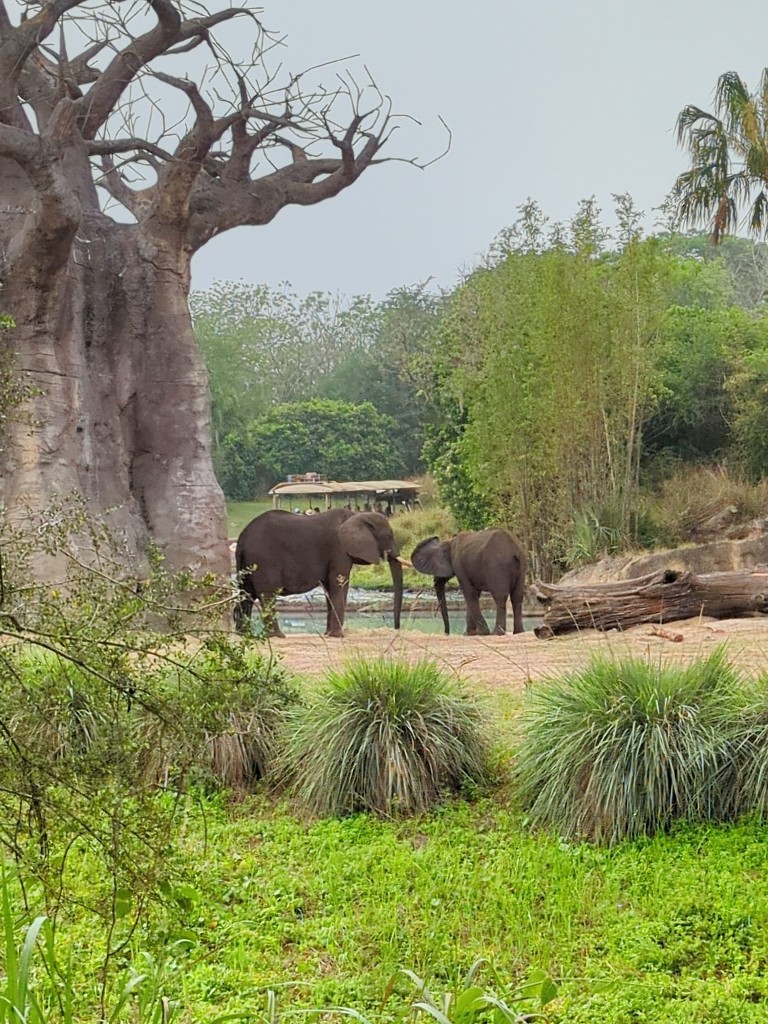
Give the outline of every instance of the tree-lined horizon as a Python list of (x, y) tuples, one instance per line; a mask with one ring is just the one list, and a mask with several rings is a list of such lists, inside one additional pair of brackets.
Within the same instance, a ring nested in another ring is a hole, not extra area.
[[(266, 224), (288, 205), (312, 205), (337, 196), (373, 164), (393, 127), (388, 104), (375, 88), (338, 75), (332, 90), (309, 84), (301, 75), (279, 78), (264, 61), (274, 41), (249, 5), (210, 12), (204, 4), (183, 0), (151, 0), (137, 4), (57, 0), (33, 4), (0, 1), (0, 272), (4, 311), (16, 325), (6, 333), (20, 372), (34, 389), (23, 416), (9, 426), (0, 497), (11, 513), (40, 517), (54, 497), (78, 493), (92, 515), (105, 515), (129, 554), (140, 560), (152, 541), (163, 552), (170, 568), (197, 563), (223, 570), (227, 566), (224, 501), (211, 466), (210, 413), (206, 374), (193, 334), (188, 306), (191, 256), (211, 238), (237, 226)], [(217, 28), (235, 19), (253, 36), (253, 59), (236, 63), (217, 42)], [(207, 52), (208, 66), (198, 85), (184, 75), (190, 51)], [(161, 111), (180, 103), (185, 114), (180, 123), (166, 122)]]

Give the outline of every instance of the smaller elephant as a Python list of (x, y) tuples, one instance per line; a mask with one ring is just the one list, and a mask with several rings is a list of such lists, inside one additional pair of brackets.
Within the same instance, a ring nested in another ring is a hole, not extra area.
[(515, 633), (523, 632), (522, 605), (527, 564), (525, 555), (519, 543), (509, 531), (501, 528), (459, 532), (451, 540), (442, 542), (435, 536), (421, 541), (412, 553), (411, 562), (418, 571), (432, 576), (446, 634), (451, 633), (445, 597), (446, 582), (456, 575), (466, 603), (466, 635), (489, 635), (489, 629), (480, 609), (479, 599), (482, 591), (490, 592), (496, 604), (496, 620), (493, 632), (498, 635), (506, 633), (506, 607), (507, 597), (511, 598)]

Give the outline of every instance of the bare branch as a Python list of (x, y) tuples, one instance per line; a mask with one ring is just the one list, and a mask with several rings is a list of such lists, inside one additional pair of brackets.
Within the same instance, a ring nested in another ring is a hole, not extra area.
[[(210, 105), (203, 98), (196, 84), (188, 79), (181, 79), (156, 70), (152, 75), (157, 79), (185, 93), (189, 99), (196, 116), (196, 122), (194, 128), (185, 136), (186, 140), (190, 140), (194, 137), (209, 134), (213, 127), (214, 120)], [(181, 156), (181, 152), (188, 144), (183, 140), (176, 155)]]
[(111, 140), (91, 140), (87, 145), (89, 154), (94, 156), (103, 155), (113, 155), (131, 152), (141, 152), (151, 154), (165, 161), (171, 160), (173, 155), (161, 147), (139, 138), (124, 138)]
[(132, 213), (137, 216), (140, 203), (137, 193), (126, 184), (115, 167), (111, 154), (103, 154), (101, 163), (102, 176), (98, 183), (119, 203)]
[(99, 77), (88, 94), (80, 100), (81, 131), (84, 138), (92, 140), (100, 126), (104, 123), (122, 94), (141, 69), (171, 46), (177, 41), (181, 22), (177, 8), (168, 0), (149, 0), (158, 18), (158, 23), (153, 29), (134, 40), (118, 53)]
[(150, 31), (140, 36), (119, 52), (98, 78), (89, 92), (81, 101), (81, 130), (84, 137), (91, 140), (109, 116), (125, 90), (143, 68), (157, 57), (173, 49), (176, 44), (204, 35), (212, 27), (248, 11), (244, 9), (233, 8), (203, 17), (182, 22), (176, 6), (168, 0), (148, 0), (158, 17), (158, 24)]
[(23, 166), (27, 166), (37, 157), (40, 148), (39, 141), (32, 133), (11, 126), (0, 124), (0, 155), (10, 158)]
[(72, 73), (77, 84), (83, 84), (95, 82), (102, 72), (89, 66), (91, 60), (96, 57), (99, 53), (109, 45), (108, 38), (103, 40), (98, 40), (85, 50), (74, 58), (71, 63)]

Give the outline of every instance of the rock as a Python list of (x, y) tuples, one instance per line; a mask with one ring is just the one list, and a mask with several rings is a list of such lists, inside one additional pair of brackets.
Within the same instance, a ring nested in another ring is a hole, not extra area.
[(708, 573), (747, 570), (753, 570), (768, 565), (768, 532), (761, 530), (743, 539), (720, 540), (677, 548), (609, 557), (591, 565), (572, 570), (561, 577), (557, 584), (572, 586), (633, 579), (667, 569), (699, 575)]

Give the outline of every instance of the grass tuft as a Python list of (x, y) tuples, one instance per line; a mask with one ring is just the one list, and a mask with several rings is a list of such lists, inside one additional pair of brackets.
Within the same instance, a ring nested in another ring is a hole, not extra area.
[(667, 829), (674, 820), (731, 820), (745, 807), (735, 752), (738, 730), (749, 703), (748, 691), (720, 648), (705, 660), (687, 668), (661, 667), (637, 660), (618, 662), (598, 658), (582, 671), (538, 684), (529, 693), (520, 722), (521, 736), (515, 770), (520, 798), (535, 823), (555, 828), (566, 838), (611, 843)]
[(330, 676), (312, 704), (296, 713), (284, 753), (286, 777), (298, 798), (312, 813), (323, 816), (343, 815), (364, 810), (387, 816), (421, 813), (437, 803), (445, 789), (457, 790), (463, 783), (481, 783), (485, 777), (488, 749), (478, 704), (460, 690), (435, 664), (426, 661), (413, 665), (383, 658), (371, 661), (359, 660)]

